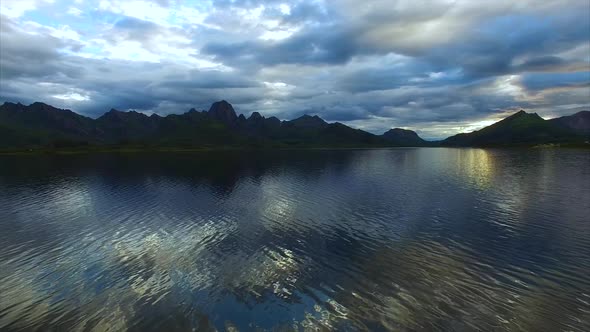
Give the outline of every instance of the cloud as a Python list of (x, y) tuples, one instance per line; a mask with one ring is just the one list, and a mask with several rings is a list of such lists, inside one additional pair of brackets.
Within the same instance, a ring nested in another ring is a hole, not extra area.
[(322, 34), (316, 30), (311, 30), (298, 33), (290, 38), (276, 42), (272, 41), (250, 41), (227, 44), (216, 42), (212, 42), (204, 46), (202, 50), (205, 54), (213, 55), (218, 60), (229, 63), (235, 66), (254, 64), (266, 65), (289, 64), (343, 64), (347, 62), (355, 55), (362, 53), (358, 46), (350, 41), (347, 32), (336, 26), (322, 27)]
[(415, 1), (296, 0), (277, 1), (239, 0), (190, 3), (185, 1), (14, 1), (0, 1), (0, 100), (28, 102), (40, 100), (96, 117), (112, 107), (165, 114), (186, 112), (189, 108), (206, 109), (211, 102), (222, 99), (231, 101), (238, 111), (247, 114), (256, 111), (286, 119), (308, 113), (380, 133), (394, 126), (420, 130), (431, 138), (449, 135), (520, 108), (537, 111), (542, 115), (555, 116), (590, 107), (590, 13), (586, 0), (535, 0), (486, 2), (434, 0), (426, 6)]
[(3, 0), (0, 4), (0, 11), (1, 15), (14, 18), (19, 17), (23, 15), (27, 12), (32, 11), (47, 4), (53, 3), (53, 0)]

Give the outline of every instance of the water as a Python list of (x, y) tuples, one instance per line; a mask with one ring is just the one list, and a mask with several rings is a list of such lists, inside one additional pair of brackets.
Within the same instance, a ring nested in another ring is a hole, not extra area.
[(444, 149), (417, 149), (312, 151), (233, 152), (47, 156), (0, 156), (0, 331), (98, 331), (281, 330), (508, 331), (589, 331), (590, 323), (590, 151), (584, 150), (546, 149), (513, 150)]

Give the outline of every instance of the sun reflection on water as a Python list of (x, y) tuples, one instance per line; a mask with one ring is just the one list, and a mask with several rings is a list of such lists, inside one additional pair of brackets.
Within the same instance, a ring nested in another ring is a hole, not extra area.
[(457, 164), (460, 168), (460, 176), (479, 189), (482, 190), (489, 188), (493, 180), (494, 172), (494, 160), (492, 155), (486, 149), (458, 149), (457, 156)]

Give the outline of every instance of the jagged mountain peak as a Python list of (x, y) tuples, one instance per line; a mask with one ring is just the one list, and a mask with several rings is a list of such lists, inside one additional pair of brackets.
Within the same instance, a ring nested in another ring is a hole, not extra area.
[(251, 120), (255, 120), (264, 119), (264, 118), (260, 113), (255, 111), (255, 112), (252, 113), (248, 119)]
[(228, 124), (233, 124), (238, 118), (234, 109), (232, 105), (225, 100), (221, 100), (212, 104), (208, 112), (210, 116), (219, 121)]
[(0, 109), (7, 110), (22, 110), (26, 109), (27, 106), (24, 105), (19, 102), (19, 103), (8, 102), (4, 102), (1, 106), (0, 104)]
[(544, 120), (536, 113), (527, 113), (526, 111), (522, 110), (519, 111), (509, 116), (502, 120), (500, 121), (508, 121), (512, 120), (525, 118), (534, 119), (539, 119)]
[(45, 107), (56, 108), (52, 106), (42, 102), (34, 102), (28, 106), (39, 107)]
[(145, 114), (134, 110), (126, 111), (122, 111), (112, 108), (107, 112), (97, 119), (100, 122), (117, 122), (140, 121), (147, 121), (154, 118), (149, 116)]
[(327, 122), (323, 120), (323, 119), (316, 115), (311, 115), (305, 114), (295, 119), (287, 122), (297, 127), (306, 128), (313, 128), (322, 127), (327, 125)]
[[(120, 111), (113, 108), (96, 120), (39, 102), (27, 106), (6, 102), (0, 106), (0, 126), (26, 129), (31, 135), (11, 138), (22, 145), (47, 146), (56, 141), (85, 142), (92, 144), (124, 144), (135, 143), (173, 146), (228, 145), (240, 145), (245, 144), (262, 145), (311, 146), (316, 145), (337, 146), (430, 146), (434, 143), (424, 141), (413, 131), (395, 127), (380, 135), (375, 135), (337, 123), (328, 123), (317, 115), (306, 114), (289, 121), (282, 121), (275, 117), (266, 118), (256, 111), (247, 118), (242, 114), (238, 117), (228, 101), (222, 100), (212, 104), (208, 112), (193, 109), (182, 115), (171, 114), (167, 116), (151, 115), (135, 111)], [(436, 144), (446, 146), (530, 145), (558, 142), (584, 142), (586, 129), (590, 121), (590, 112), (584, 111), (568, 116), (545, 121), (537, 113), (528, 113), (521, 110), (498, 122), (473, 133), (456, 135)]]

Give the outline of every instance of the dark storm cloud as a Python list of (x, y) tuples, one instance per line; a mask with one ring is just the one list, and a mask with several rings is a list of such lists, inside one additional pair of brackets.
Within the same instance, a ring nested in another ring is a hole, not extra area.
[(557, 69), (566, 65), (567, 61), (557, 56), (548, 55), (544, 56), (539, 56), (531, 58), (527, 60), (523, 63), (515, 67), (520, 71), (541, 71), (548, 70)]
[(201, 51), (214, 56), (219, 60), (234, 65), (259, 65), (296, 64), (343, 64), (349, 61), (352, 57), (363, 53), (350, 37), (349, 33), (346, 29), (339, 26), (322, 26), (319, 30), (313, 29), (301, 33), (282, 41), (252, 41), (227, 44), (228, 43), (213, 42), (206, 44)]
[(70, 49), (79, 47), (78, 43), (70, 41), (66, 41), (49, 35), (33, 34), (34, 35), (23, 33), (17, 29), (15, 23), (4, 16), (0, 16), (1, 53), (0, 60), (0, 79), (4, 83), (9, 80), (21, 77), (42, 78), (57, 74), (63, 76), (76, 77), (80, 77), (82, 68), (65, 63), (61, 65), (60, 61), (63, 55), (58, 52), (58, 49)]
[(175, 79), (167, 79), (157, 83), (156, 85), (177, 89), (225, 89), (242, 88), (261, 87), (260, 83), (252, 79), (245, 77), (240, 77), (232, 73), (226, 73), (214, 71), (206, 71), (192, 70), (191, 72), (185, 75), (176, 75)]
[(436, 72), (434, 68), (439, 69), (424, 61), (419, 61), (414, 60), (398, 65), (381, 65), (377, 64), (369, 68), (356, 69), (349, 72), (339, 73), (335, 73), (337, 87), (345, 91), (354, 92), (362, 92), (394, 89), (406, 86), (412, 86), (429, 87), (445, 85), (458, 85), (467, 83), (472, 81), (456, 70), (452, 70), (447, 72)]
[(156, 23), (128, 16), (122, 16), (113, 24), (111, 28), (106, 30), (102, 35), (103, 39), (114, 46), (123, 41), (139, 42), (143, 48), (151, 52), (158, 53), (163, 44), (184, 46), (182, 42), (175, 41), (169, 37), (174, 36), (188, 36), (190, 29), (182, 29), (175, 27), (165, 27)]
[[(562, 73), (537, 73), (524, 75), (522, 82), (526, 89), (536, 91), (552, 88), (575, 87), (590, 86), (590, 70), (586, 72)], [(588, 96), (590, 99), (590, 94)]]
[[(460, 39), (439, 46), (435, 37), (432, 38), (433, 47), (422, 44), (413, 49), (407, 46), (398, 46), (395, 42), (388, 46), (389, 41), (384, 40), (383, 45), (370, 45), (360, 39), (367, 31), (371, 31), (385, 18), (372, 16), (353, 26), (346, 24), (322, 24), (299, 32), (286, 40), (278, 41), (254, 41), (227, 43), (215, 41), (204, 45), (201, 51), (214, 56), (221, 61), (234, 65), (319, 64), (344, 64), (355, 56), (368, 55), (381, 55), (391, 52), (410, 55), (424, 62), (430, 62), (433, 70), (441, 71), (457, 68), (462, 70), (466, 76), (477, 78), (501, 75), (530, 70), (539, 70), (541, 66), (565, 64), (567, 63), (553, 54), (572, 48), (589, 40), (590, 18), (588, 13), (572, 11), (548, 20), (544, 17), (521, 15), (507, 16), (483, 20), (476, 31), (469, 32)], [(520, 65), (513, 64), (516, 58), (531, 55), (533, 58)], [(513, 30), (513, 26), (518, 23), (529, 25), (525, 28)], [(419, 75), (424, 73), (418, 71), (407, 75)]]
[[(435, 49), (424, 57), (442, 69), (452, 67), (462, 68), (466, 75), (474, 77), (487, 77), (527, 71), (543, 70), (549, 67), (554, 68), (567, 65), (567, 61), (555, 55), (555, 54), (589, 42), (590, 20), (590, 12), (571, 12), (546, 20), (542, 17), (518, 16), (495, 18), (482, 22), (480, 27), (480, 31), (463, 40)], [(520, 57), (531, 57), (519, 66), (513, 62)], [(519, 23), (526, 24), (526, 28), (520, 29), (513, 29), (514, 25)]]

